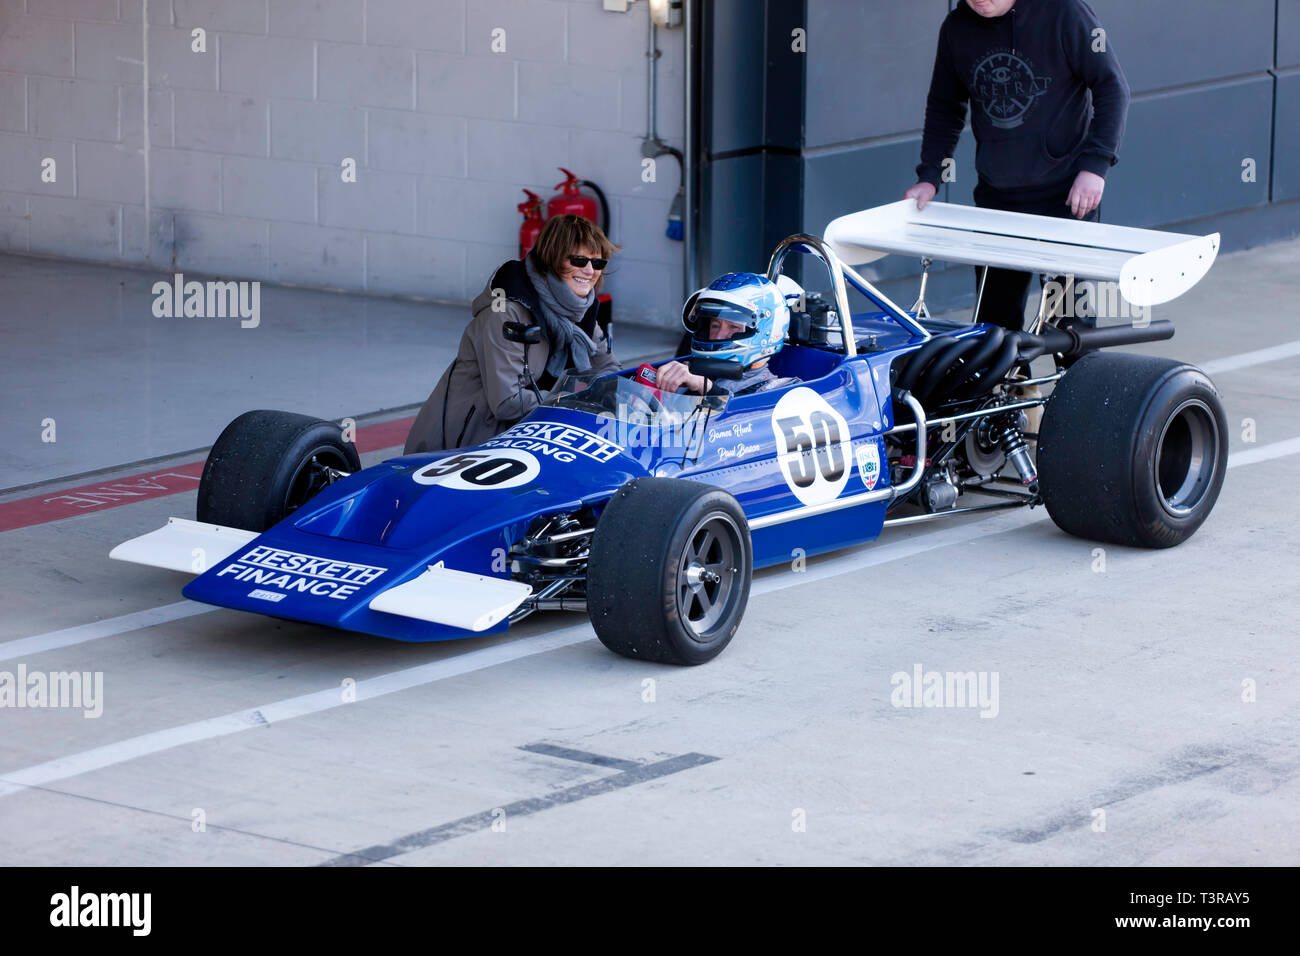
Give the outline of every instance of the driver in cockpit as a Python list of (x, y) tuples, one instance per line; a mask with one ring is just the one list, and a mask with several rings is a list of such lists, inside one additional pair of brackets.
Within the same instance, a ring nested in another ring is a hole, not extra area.
[(686, 364), (676, 361), (666, 363), (657, 369), (656, 386), (673, 393), (683, 389), (698, 394), (745, 394), (764, 390), (783, 382), (768, 368), (768, 362), (783, 346), (790, 322), (789, 298), (801, 295), (802, 291), (796, 283), (782, 275), (775, 284), (765, 276), (734, 271), (720, 277), (688, 298), (683, 310), (683, 324), (691, 334), (692, 356), (726, 361), (742, 368), (741, 377), (712, 379), (691, 372)]

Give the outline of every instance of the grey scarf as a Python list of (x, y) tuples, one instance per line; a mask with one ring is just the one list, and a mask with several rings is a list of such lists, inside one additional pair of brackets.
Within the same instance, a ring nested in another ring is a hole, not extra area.
[(544, 272), (537, 266), (534, 254), (530, 252), (525, 261), (527, 274), (539, 298), (542, 327), (551, 347), (545, 370), (558, 380), (569, 367), (581, 372), (589, 370), (591, 366), (591, 356), (596, 350), (596, 344), (578, 324), (595, 300), (595, 288), (584, 297), (578, 297), (559, 276)]

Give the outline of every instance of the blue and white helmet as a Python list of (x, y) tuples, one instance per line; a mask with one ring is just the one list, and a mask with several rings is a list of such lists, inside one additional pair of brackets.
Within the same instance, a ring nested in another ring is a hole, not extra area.
[[(733, 272), (721, 276), (689, 298), (683, 309), (683, 324), (692, 336), (692, 355), (706, 358), (725, 359), (746, 368), (777, 353), (783, 346), (790, 322), (789, 299), (802, 295), (803, 291), (793, 280), (781, 275), (775, 284), (765, 276), (744, 272)], [(729, 339), (713, 340), (709, 338), (710, 321), (716, 318), (736, 323), (744, 327)]]

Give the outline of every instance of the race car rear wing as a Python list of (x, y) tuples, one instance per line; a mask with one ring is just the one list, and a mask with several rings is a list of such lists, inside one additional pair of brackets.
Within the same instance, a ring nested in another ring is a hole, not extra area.
[(1203, 278), (1215, 260), (1220, 244), (1219, 233), (1199, 236), (1015, 213), (931, 201), (919, 212), (914, 201), (907, 199), (836, 218), (825, 228), (825, 241), (847, 265), (860, 265), (893, 253), (967, 264), (1117, 282), (1124, 298), (1135, 306), (1157, 305), (1177, 298)]

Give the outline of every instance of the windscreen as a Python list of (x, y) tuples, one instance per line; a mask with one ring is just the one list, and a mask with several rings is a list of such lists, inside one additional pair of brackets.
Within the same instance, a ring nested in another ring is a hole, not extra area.
[(646, 385), (623, 374), (601, 376), (592, 372), (581, 373), (569, 372), (554, 388), (543, 404), (604, 415), (637, 425), (680, 425), (707, 410), (715, 411), (725, 408), (729, 395), (703, 396), (690, 393), (671, 393)]

